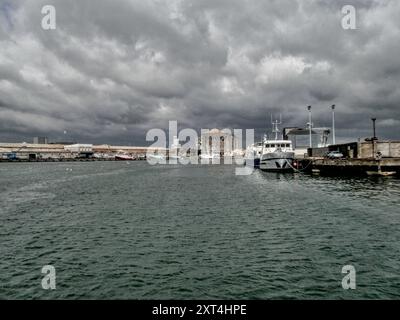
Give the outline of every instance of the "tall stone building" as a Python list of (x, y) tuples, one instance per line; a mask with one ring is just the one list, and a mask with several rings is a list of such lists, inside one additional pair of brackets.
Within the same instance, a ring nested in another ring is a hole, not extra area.
[(210, 130), (203, 130), (201, 136), (201, 145), (200, 147), (202, 155), (218, 156), (223, 157), (228, 157), (233, 156), (233, 152), (239, 148), (239, 140), (233, 134), (232, 130), (228, 129), (222, 129), (224, 130), (216, 129)]

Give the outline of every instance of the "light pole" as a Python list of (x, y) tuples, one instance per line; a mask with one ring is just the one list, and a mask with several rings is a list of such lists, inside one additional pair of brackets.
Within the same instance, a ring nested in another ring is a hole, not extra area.
[(311, 149), (312, 147), (312, 115), (311, 108), (313, 107), (309, 106), (307, 108), (309, 112), (309, 145)]
[(335, 129), (335, 105), (333, 105), (331, 106), (332, 110), (332, 140), (334, 146), (336, 144)]
[(375, 157), (375, 141), (377, 140), (376, 135), (376, 120), (378, 119), (374, 118), (371, 118), (371, 119), (373, 123), (373, 138), (371, 139), (372, 141), (372, 155), (374, 159)]
[(371, 119), (373, 122), (373, 140), (377, 140), (376, 133), (376, 120), (378, 119), (374, 118), (371, 118)]

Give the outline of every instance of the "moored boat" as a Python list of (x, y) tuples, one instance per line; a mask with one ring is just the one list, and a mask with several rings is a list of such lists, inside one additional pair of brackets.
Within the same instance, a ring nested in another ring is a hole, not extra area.
[(293, 165), (295, 154), (293, 150), (291, 141), (287, 140), (265, 140), (264, 143), (262, 155), (260, 161), (260, 169), (266, 171), (293, 171)]
[(282, 123), (277, 121), (272, 122), (273, 128), (272, 132), (275, 133), (275, 139), (273, 140), (264, 139), (262, 147), (262, 151), (260, 159), (260, 169), (264, 171), (271, 171), (282, 172), (293, 171), (293, 164), (295, 156), (295, 153), (292, 146), (292, 141), (283, 139), (278, 139), (278, 134), (280, 133), (278, 125)]
[(131, 155), (125, 152), (118, 152), (115, 156), (115, 160), (125, 161), (129, 161), (134, 160), (136, 159)]

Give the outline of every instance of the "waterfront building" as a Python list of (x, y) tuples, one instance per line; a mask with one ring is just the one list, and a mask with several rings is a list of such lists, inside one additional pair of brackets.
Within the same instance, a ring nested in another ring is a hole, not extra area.
[(70, 145), (64, 146), (64, 148), (65, 150), (75, 154), (77, 154), (78, 157), (91, 157), (89, 156), (93, 155), (93, 145), (91, 144), (73, 144), (75, 145)]
[(234, 135), (230, 129), (225, 129), (221, 130), (216, 128), (211, 130), (202, 130), (201, 137), (201, 151), (202, 155), (206, 155), (224, 157), (229, 157), (233, 156), (235, 150), (239, 150), (239, 139)]

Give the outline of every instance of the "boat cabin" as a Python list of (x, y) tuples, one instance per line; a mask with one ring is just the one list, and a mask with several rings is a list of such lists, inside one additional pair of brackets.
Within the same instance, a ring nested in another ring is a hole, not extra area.
[(292, 142), (287, 140), (274, 140), (268, 141), (269, 140), (265, 141), (264, 148), (272, 152), (278, 149), (279, 149), (284, 152), (289, 152), (293, 151), (292, 144)]

